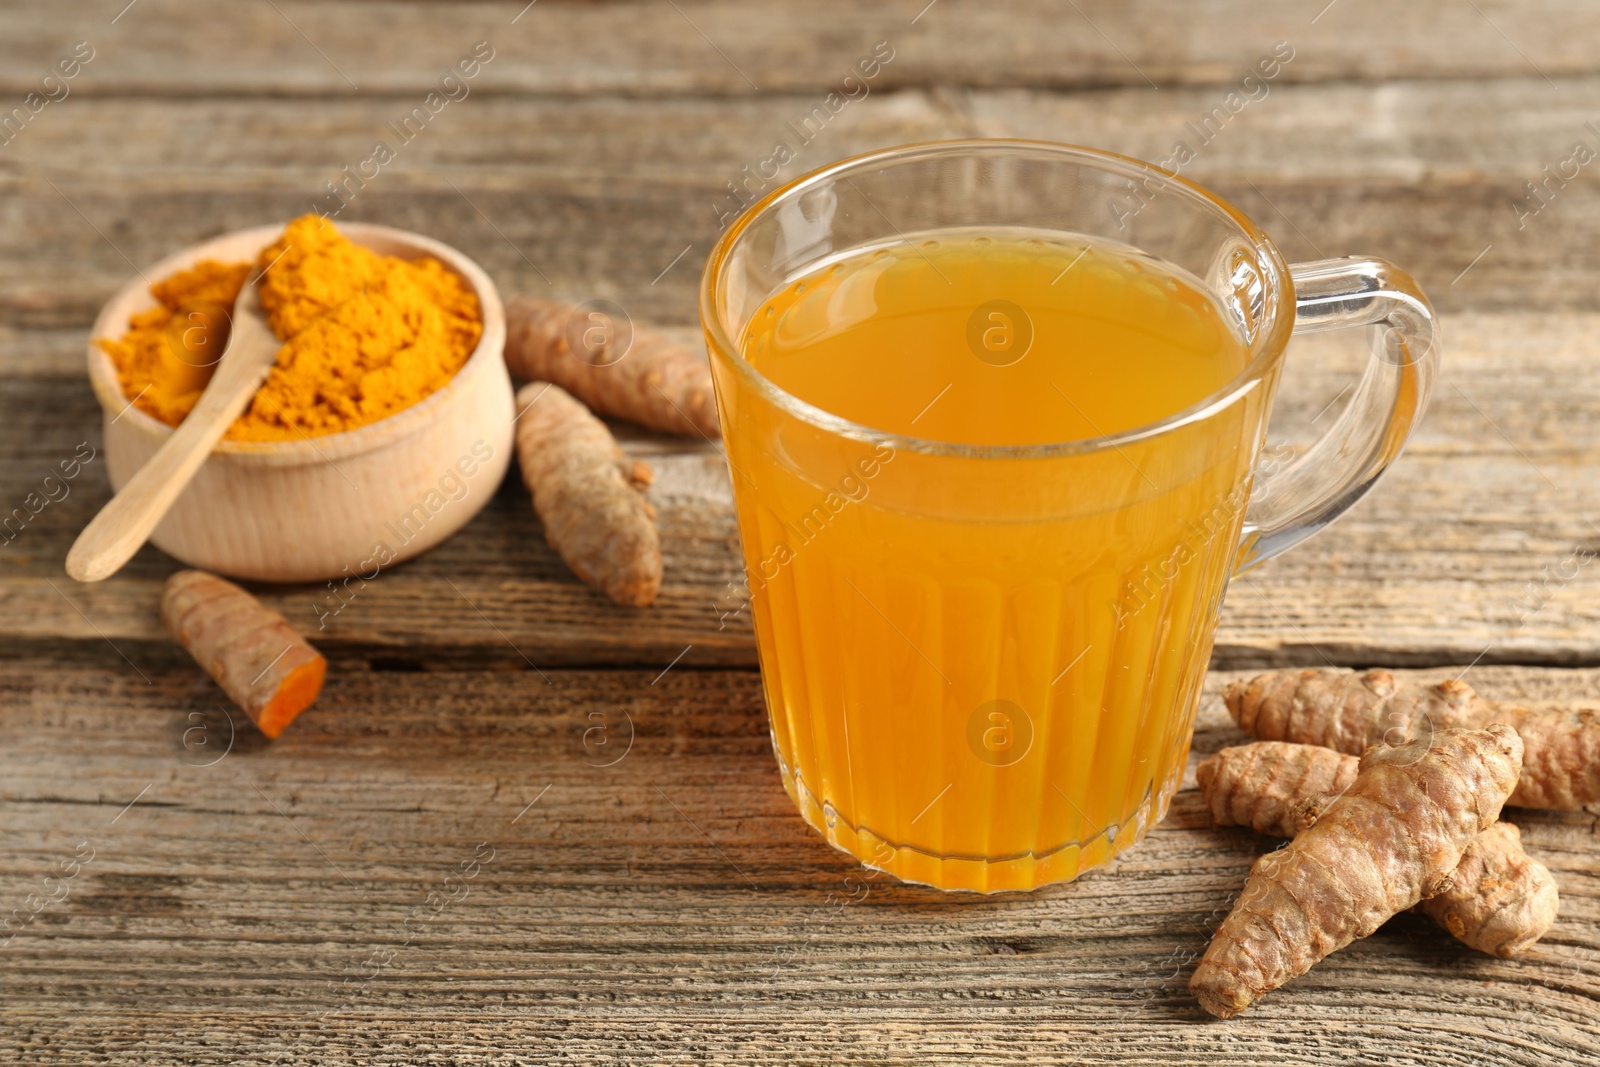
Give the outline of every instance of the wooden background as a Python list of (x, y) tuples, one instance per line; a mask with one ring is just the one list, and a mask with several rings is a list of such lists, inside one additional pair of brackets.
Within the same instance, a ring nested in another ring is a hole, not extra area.
[[(656, 464), (668, 579), (655, 609), (625, 612), (578, 585), (549, 551), (515, 478), (462, 534), (424, 558), (381, 576), (316, 632), (317, 587), (266, 591), (334, 660), (326, 695), (278, 744), (264, 744), (159, 630), (156, 592), (174, 562), (149, 548), (113, 581), (80, 588), (60, 568), (70, 540), (108, 495), (98, 460), (0, 549), (0, 916), (66, 886), (0, 950), (0, 1060), (21, 1063), (989, 1063), (1552, 1064), (1600, 1058), (1600, 842), (1594, 813), (1518, 815), (1528, 846), (1558, 874), (1562, 919), (1526, 959), (1492, 961), (1405, 917), (1228, 1024), (1207, 1020), (1183, 989), (1190, 966), (1265, 840), (1210, 828), (1191, 788), (1145, 844), (1108, 869), (1035, 894), (983, 898), (912, 888), (864, 876), (797, 819), (773, 768), (748, 628), (718, 623), (738, 562), (724, 466), (711, 448), (634, 434), (628, 446)], [(1282, 40), (1295, 58), (1185, 169), (1262, 220), (1292, 259), (1359, 252), (1386, 256), (1414, 271), (1444, 314), (1444, 374), (1419, 439), (1379, 489), (1338, 526), (1231, 589), (1196, 747), (1201, 754), (1237, 739), (1213, 695), (1230, 672), (1265, 665), (1396, 665), (1469, 680), (1494, 696), (1587, 702), (1600, 682), (1600, 598), (1595, 597), (1600, 439), (1600, 186), (1584, 168), (1522, 220), (1513, 206), (1584, 143), (1599, 154), (1600, 11), (1586, 0), (1024, 2), (1020, 0), (534, 3), (100, 0), (0, 5), (0, 107), (12, 108), (81, 40), (95, 57), (0, 153), (0, 513), (19, 506), (100, 424), (81, 364), (94, 311), (135, 269), (212, 234), (300, 214), (482, 39), (496, 58), (340, 216), (420, 229), (476, 256), (503, 288), (618, 299), (639, 321), (694, 337), (694, 290), (726, 190), (881, 41), (895, 56), (784, 174), (894, 142), (968, 135), (1056, 138), (1158, 159)], [(1346, 342), (1297, 349), (1273, 434), (1303, 442), (1360, 363)], [(43, 878), (93, 851), (65, 884)]]

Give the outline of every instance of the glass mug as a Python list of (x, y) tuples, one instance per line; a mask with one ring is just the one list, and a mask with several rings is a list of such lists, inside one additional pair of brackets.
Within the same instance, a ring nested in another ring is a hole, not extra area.
[[(1096, 150), (1039, 142), (971, 140), (898, 147), (835, 163), (775, 191), (734, 220), (709, 257), (699, 293), (740, 530), (765, 695), (781, 780), (804, 818), (836, 848), (907, 881), (981, 892), (1036, 888), (1105, 863), (1161, 820), (1181, 779), (1227, 580), (1316, 532), (1352, 505), (1394, 459), (1422, 414), (1436, 367), (1432, 308), (1409, 276), (1379, 259), (1337, 259), (1287, 266), (1272, 241), (1238, 210), (1200, 187), (1145, 163)], [(913, 438), (850, 422), (779, 388), (745, 358), (751, 317), (794, 280), (877, 249), (972, 232), (1055, 234), (1148, 256), (1210, 298), (1241, 347), (1243, 371), (1202, 401), (1137, 429), (1050, 444), (988, 445)], [(1366, 325), (1375, 352), (1343, 413), (1320, 440), (1286, 466), (1255, 470), (1290, 334)]]

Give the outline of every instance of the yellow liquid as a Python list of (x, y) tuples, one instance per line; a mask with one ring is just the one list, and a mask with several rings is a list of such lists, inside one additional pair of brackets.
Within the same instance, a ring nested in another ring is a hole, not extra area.
[[(1252, 391), (1163, 434), (1096, 450), (1009, 458), (963, 455), (817, 430), (723, 367), (717, 370), (764, 679), (780, 768), (801, 813), (834, 844), (900, 877), (948, 888), (1012, 890), (1070, 878), (1121, 850), (1159, 819), (1181, 776), (1220, 601), (1234, 553), (1260, 427), (1261, 397)], [(740, 347), (748, 363), (791, 396), (863, 427), (925, 441), (975, 445), (1040, 445), (1096, 438), (1148, 425), (1197, 404), (1239, 376), (1248, 352), (1211, 299), (1183, 276), (1118, 247), (1011, 232), (953, 233), (860, 252), (785, 287), (755, 312)]]

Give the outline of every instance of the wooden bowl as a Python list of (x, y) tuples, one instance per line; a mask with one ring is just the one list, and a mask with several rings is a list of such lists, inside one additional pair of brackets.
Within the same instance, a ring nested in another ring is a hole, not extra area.
[[(359, 246), (410, 259), (430, 254), (463, 278), (479, 298), (484, 328), (475, 352), (447, 386), (401, 412), (349, 432), (278, 442), (221, 441), (153, 534), (151, 542), (185, 564), (238, 578), (272, 582), (305, 582), (359, 575), (370, 581), (380, 569), (423, 552), (465, 525), (495, 493), (511, 457), (513, 394), (504, 361), (505, 318), (498, 292), (482, 269), (455, 249), (421, 235), (376, 225), (345, 222), (339, 229)], [(133, 313), (155, 305), (144, 276), (132, 280), (100, 311), (88, 347), (89, 378), (104, 413), (104, 454), (111, 485), (118, 490), (168, 438), (173, 429), (133, 406), (123, 394), (113, 363), (92, 338), (121, 338)], [(208, 258), (229, 262), (251, 261), (282, 233), (282, 226), (266, 226), (227, 234), (173, 255), (144, 272), (154, 282)]]

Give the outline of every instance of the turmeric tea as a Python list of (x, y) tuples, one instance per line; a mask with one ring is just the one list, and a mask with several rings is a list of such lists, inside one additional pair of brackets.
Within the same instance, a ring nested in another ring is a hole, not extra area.
[(292, 221), (277, 241), (262, 250), (255, 264), (206, 261), (151, 286), (157, 305), (135, 315), (122, 339), (97, 341), (115, 364), (124, 395), (142, 410), (168, 425), (178, 425), (194, 406), (226, 344), (227, 321), (240, 290), (255, 270), (263, 271), (259, 295), (270, 326), (283, 344), (269, 377), (225, 437), (237, 441), (289, 440), (348, 431), (395, 414), (443, 388), (468, 360), (482, 333), (482, 315), (475, 293), (455, 274), (431, 256), (409, 261), (356, 246), (331, 223), (313, 214)]

